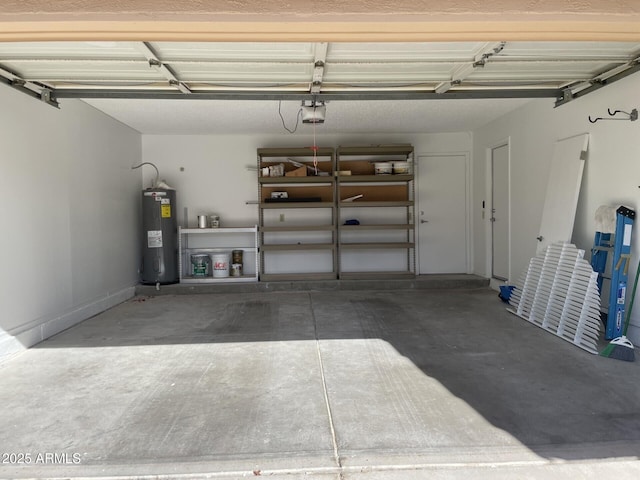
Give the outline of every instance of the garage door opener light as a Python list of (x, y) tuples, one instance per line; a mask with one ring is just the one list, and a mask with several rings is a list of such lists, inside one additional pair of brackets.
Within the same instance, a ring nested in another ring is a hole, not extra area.
[(325, 119), (326, 111), (326, 106), (323, 100), (315, 100), (308, 101), (303, 100), (301, 108), (302, 112), (302, 119), (303, 123), (308, 124), (320, 124), (324, 123)]

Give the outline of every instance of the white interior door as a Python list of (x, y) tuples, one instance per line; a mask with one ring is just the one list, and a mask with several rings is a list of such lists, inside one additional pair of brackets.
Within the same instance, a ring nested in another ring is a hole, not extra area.
[(491, 239), (492, 277), (498, 280), (505, 281), (509, 279), (510, 263), (510, 244), (509, 240), (510, 230), (509, 205), (509, 144), (505, 144), (491, 149), (491, 157), (492, 186), (491, 191)]
[(466, 273), (468, 260), (468, 202), (467, 198), (468, 172), (468, 160), (466, 155), (419, 156), (418, 175), (419, 202), (417, 213), (419, 264), (421, 274), (452, 273)]
[(571, 241), (577, 205), (589, 138), (588, 134), (582, 134), (572, 137), (557, 141), (554, 146), (552, 161), (548, 180), (542, 217), (538, 240), (538, 253), (542, 252), (549, 244), (559, 241)]

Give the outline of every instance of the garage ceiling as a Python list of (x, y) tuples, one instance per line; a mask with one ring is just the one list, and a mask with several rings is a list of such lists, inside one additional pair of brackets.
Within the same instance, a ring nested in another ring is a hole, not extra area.
[[(413, 43), (203, 42), (103, 42), (0, 42), (0, 80), (24, 92), (53, 104), (65, 98), (80, 98), (145, 133), (198, 133), (198, 125), (207, 131), (247, 131), (248, 126), (267, 133), (272, 128), (280, 128), (277, 100), (281, 100), (284, 120), (295, 123), (299, 102), (315, 100), (328, 101), (327, 125), (334, 117), (336, 131), (367, 130), (367, 122), (384, 114), (395, 121), (386, 126), (385, 131), (441, 131), (453, 121), (483, 122), (498, 116), (532, 98), (553, 98), (558, 106), (639, 70), (640, 44), (636, 42), (417, 42)], [(389, 100), (406, 100), (400, 109)], [(461, 99), (475, 100), (471, 102), (448, 102)], [(454, 130), (467, 129), (458, 123)], [(198, 123), (187, 118), (200, 118)]]

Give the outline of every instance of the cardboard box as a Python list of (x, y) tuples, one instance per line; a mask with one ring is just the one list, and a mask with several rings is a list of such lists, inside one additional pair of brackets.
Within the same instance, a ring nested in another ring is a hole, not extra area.
[(295, 168), (297, 169), (285, 173), (285, 176), (294, 177), (300, 177), (307, 176), (307, 170), (306, 166), (301, 166), (303, 167)]

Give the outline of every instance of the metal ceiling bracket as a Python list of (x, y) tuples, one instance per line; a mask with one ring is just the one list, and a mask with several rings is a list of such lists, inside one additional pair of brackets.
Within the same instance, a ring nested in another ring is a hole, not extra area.
[(52, 91), (49, 89), (44, 88), (41, 92), (40, 94), (40, 98), (43, 102), (48, 103), (52, 102), (51, 101), (52, 95)]
[(321, 93), (320, 92), (322, 85), (328, 45), (326, 42), (324, 42), (315, 44), (314, 67), (310, 89), (310, 93), (315, 94)]
[(483, 68), (488, 60), (493, 56), (498, 54), (505, 48), (506, 41), (485, 45), (482, 51), (475, 56), (473, 62), (462, 65), (453, 72), (449, 81), (445, 81), (440, 83), (435, 87), (434, 92), (438, 94), (442, 94), (448, 92), (453, 86), (461, 84), (463, 80), (473, 73), (474, 70), (478, 68)]
[(4, 68), (0, 67), (0, 83), (3, 83), (24, 94), (36, 99), (40, 100), (49, 105), (54, 107), (59, 108), (59, 104), (55, 98), (51, 89), (39, 85), (35, 83), (26, 81), (14, 73)]
[(475, 62), (482, 65), (479, 66), (484, 66), (487, 60), (491, 57), (500, 53), (504, 49), (506, 45), (506, 41), (502, 41), (497, 44), (494, 44), (490, 49), (490, 51), (485, 51), (484, 53), (480, 54), (480, 58), (476, 57), (477, 61)]
[(176, 88), (181, 92), (185, 94), (191, 93), (190, 88), (178, 78), (171, 68), (160, 60), (155, 53), (149, 43), (145, 42), (138, 43), (135, 43), (136, 48), (144, 55), (148, 62), (150, 67), (155, 69), (164, 76), (170, 85)]
[(570, 88), (566, 88), (561, 91), (561, 95), (556, 99), (556, 106), (566, 103), (574, 99), (574, 94)]
[[(556, 99), (555, 107), (561, 106), (569, 102), (613, 83), (639, 71), (640, 69), (640, 59), (637, 58), (624, 65), (616, 67), (595, 77), (589, 81), (587, 86), (576, 91), (572, 91), (570, 86), (564, 90), (562, 95)], [(565, 93), (568, 89), (569, 93)]]

